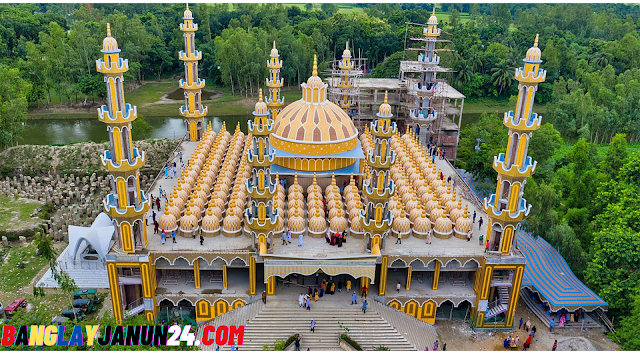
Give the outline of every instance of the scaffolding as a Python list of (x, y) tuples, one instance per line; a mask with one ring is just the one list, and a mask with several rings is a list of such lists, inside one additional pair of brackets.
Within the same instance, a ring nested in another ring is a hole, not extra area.
[[(435, 144), (447, 150), (447, 157), (454, 160), (456, 155), (464, 101), (464, 96), (448, 84), (441, 74), (452, 73), (451, 69), (440, 66), (439, 52), (452, 51), (451, 49), (438, 48), (438, 44), (451, 42), (439, 38), (441, 33), (436, 17), (432, 15), (427, 24), (407, 23), (406, 34), (408, 34), (409, 26), (420, 26), (423, 30), (423, 36), (417, 37), (405, 37), (405, 51), (419, 52), (416, 60), (405, 60), (400, 62), (399, 77), (405, 89), (404, 96), (402, 103), (404, 110), (405, 126), (420, 127), (420, 137), (424, 142)], [(460, 107), (457, 106), (460, 99)]]
[(361, 56), (361, 49), (358, 50), (358, 57), (353, 57), (349, 48), (348, 40), (345, 49), (342, 54), (342, 59), (335, 59), (324, 73), (325, 77), (329, 77), (329, 99), (343, 109), (353, 120), (357, 122), (361, 119), (360, 110), (360, 80), (366, 68), (366, 58)]

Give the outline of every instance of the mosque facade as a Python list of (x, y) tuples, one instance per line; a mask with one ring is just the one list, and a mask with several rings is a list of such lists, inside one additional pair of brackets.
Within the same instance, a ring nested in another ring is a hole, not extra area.
[[(231, 134), (224, 124), (217, 133), (201, 122), (206, 112), (198, 96), (205, 82), (197, 76), (197, 62), (202, 57), (193, 47), (193, 32), (198, 29), (188, 8), (180, 28), (185, 34), (185, 51), (179, 54), (185, 63), (185, 78), (179, 85), (185, 90), (186, 104), (180, 110), (187, 120), (190, 138), (184, 154), (187, 167), (171, 186), (162, 186), (168, 197), (157, 223), (165, 238), (144, 226), (143, 215), (149, 211), (150, 199), (139, 189), (137, 174), (145, 156), (132, 146), (130, 123), (135, 118), (136, 108), (124, 103), (121, 74), (127, 70), (126, 60), (120, 59), (117, 44), (109, 32), (103, 43), (104, 59), (97, 62), (98, 71), (106, 75), (108, 104), (99, 110), (100, 120), (107, 124), (112, 147), (101, 157), (113, 179), (114, 191), (105, 201), (105, 209), (114, 221), (118, 240), (107, 256), (112, 303), (117, 321), (142, 312), (150, 322), (175, 309), (191, 311), (196, 321), (205, 321), (257, 300), (263, 290), (272, 297), (292, 286), (317, 286), (319, 279), (350, 281), (358, 292), (366, 288), (370, 297), (428, 323), (434, 323), (444, 308), (466, 311), (473, 328), (513, 328), (525, 260), (511, 239), (529, 210), (521, 195), (526, 177), (532, 174), (536, 166), (526, 154), (528, 140), (540, 121), (531, 111), (536, 87), (544, 78), (537, 41), (527, 53), (524, 67), (515, 70), (520, 89), (517, 111), (505, 114), (505, 125), (510, 128), (509, 149), (494, 160), (499, 182), (497, 192), (482, 204), (466, 194), (449, 162), (431, 157), (411, 129), (400, 135), (387, 99), (378, 107), (376, 118), (360, 133), (342, 106), (327, 99), (327, 85), (318, 75), (315, 57), (312, 76), (301, 86), (301, 99), (285, 105), (279, 71), (283, 64), (274, 43), (268, 62), (267, 97), (260, 92), (246, 135), (237, 127)], [(289, 245), (280, 238), (290, 230), (295, 243), (301, 235), (301, 246)], [(485, 229), (477, 226), (480, 217), (485, 219)]]

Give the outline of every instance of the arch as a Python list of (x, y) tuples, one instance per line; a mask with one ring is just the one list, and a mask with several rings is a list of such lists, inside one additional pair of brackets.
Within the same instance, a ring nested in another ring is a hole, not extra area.
[[(427, 267), (422, 259), (418, 258), (417, 258), (413, 260), (408, 264), (413, 268), (425, 268)], [(422, 266), (418, 266), (418, 263), (422, 264), (420, 265)]]
[(219, 299), (215, 302), (214, 306), (215, 310), (215, 316), (219, 316), (229, 311), (229, 305), (227, 301), (223, 299)]
[(173, 261), (172, 265), (175, 266), (183, 266), (190, 267), (192, 264), (185, 258), (181, 256), (177, 256)]
[[(228, 266), (235, 267), (243, 267), (248, 266), (247, 262), (242, 258), (238, 256), (228, 262)], [(241, 265), (235, 260), (238, 260), (243, 263)]]
[(404, 308), (404, 312), (408, 315), (415, 317), (417, 317), (419, 312), (420, 305), (419, 304), (416, 300), (412, 299), (405, 304)]
[(244, 300), (238, 299), (231, 304), (231, 308), (234, 309), (236, 309), (242, 306), (245, 306), (246, 304), (246, 302)]
[(458, 266), (456, 267), (454, 262), (450, 268), (462, 268), (463, 265), (462, 264), (458, 259), (454, 258), (451, 258), (453, 259), (449, 259), (444, 265), (444, 268), (447, 268), (451, 262), (452, 263), (453, 261), (457, 262)]
[[(171, 265), (171, 262), (166, 257), (162, 256), (159, 256), (155, 258), (153, 265), (157, 267), (156, 268), (159, 266), (167, 266), (167, 267)], [(163, 260), (161, 261), (159, 263), (159, 260)]]
[(219, 266), (219, 267), (221, 270), (223, 265), (227, 265), (226, 261), (222, 258), (221, 257), (217, 257), (208, 263), (210, 267)]
[(466, 301), (469, 307), (473, 307), (473, 306), (472, 302), (468, 299), (460, 299), (456, 305), (455, 303), (455, 307), (458, 308)]
[[(195, 308), (195, 303), (189, 299), (183, 297), (179, 301), (178, 299), (177, 306), (188, 306), (185, 304), (187, 303), (191, 305), (189, 306), (194, 306)], [(182, 305), (181, 304), (182, 302)]]
[(466, 268), (466, 265), (471, 262), (475, 262), (477, 267), (479, 267), (481, 266), (480, 262), (479, 262), (475, 259), (473, 258), (471, 258), (469, 259), (462, 264), (462, 267), (465, 268)]
[(435, 258), (431, 259), (428, 263), (427, 261), (426, 267), (429, 267), (432, 262), (436, 262), (440, 263), (441, 266), (445, 266), (444, 265), (441, 260), (437, 258)]
[(391, 301), (387, 303), (387, 305), (398, 310), (402, 311), (402, 306), (400, 302), (394, 299), (394, 300)]
[[(407, 267), (407, 264), (403, 259), (399, 258), (395, 260), (388, 266), (391, 267)], [(404, 265), (400, 266), (399, 264), (401, 263), (396, 264), (396, 262), (400, 262)]]

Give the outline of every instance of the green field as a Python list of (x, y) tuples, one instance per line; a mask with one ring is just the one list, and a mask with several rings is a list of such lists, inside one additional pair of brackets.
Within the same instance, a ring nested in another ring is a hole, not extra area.
[(4, 196), (0, 195), (0, 203), (4, 205), (0, 207), (0, 231), (5, 230), (12, 229), (11, 224), (23, 224), (29, 227), (40, 222), (41, 220), (37, 218), (31, 218), (30, 215), (33, 211), (41, 206), (40, 203), (23, 199)]
[[(43, 257), (36, 255), (36, 246), (32, 243), (23, 244), (18, 242), (12, 242), (13, 247), (3, 247), (0, 251), (1, 255), (0, 260), (0, 272), (2, 280), (0, 283), (0, 295), (6, 293), (10, 293), (0, 300), (6, 305), (8, 301), (15, 300), (7, 298), (13, 296), (18, 293), (24, 297), (25, 293), (31, 293), (31, 289), (24, 290), (19, 293), (20, 289), (28, 285), (38, 272), (44, 267), (47, 262)], [(19, 264), (24, 264), (24, 269), (18, 268)]]

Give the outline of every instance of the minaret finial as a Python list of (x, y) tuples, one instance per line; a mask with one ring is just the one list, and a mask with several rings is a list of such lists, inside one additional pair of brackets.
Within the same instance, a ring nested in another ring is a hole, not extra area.
[(276, 49), (276, 42), (274, 39), (273, 44), (273, 49)]
[(349, 47), (349, 42), (347, 39), (346, 44), (346, 48), (348, 51)]
[(317, 67), (317, 55), (314, 55), (313, 68), (312, 76), (318, 76)]
[(259, 92), (258, 102), (262, 101), (263, 96), (262, 87), (261, 89), (260, 87)]
[(539, 34), (536, 34), (536, 35), (535, 39), (534, 44), (533, 46), (536, 47), (538, 46)]
[(388, 103), (388, 91), (385, 90), (384, 102), (385, 104)]
[(186, 3), (186, 10), (189, 10), (189, 5), (190, 4)]
[(435, 15), (435, 5), (432, 10), (432, 15)]
[(107, 25), (107, 37), (111, 37), (111, 34), (110, 23), (105, 24)]

